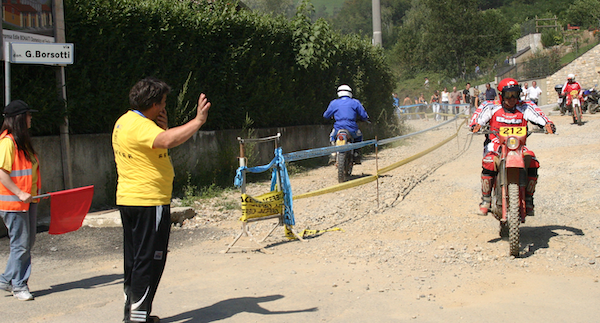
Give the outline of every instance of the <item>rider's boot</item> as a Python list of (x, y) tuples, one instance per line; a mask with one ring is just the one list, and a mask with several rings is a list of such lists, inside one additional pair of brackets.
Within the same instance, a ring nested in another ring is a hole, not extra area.
[(491, 205), (491, 193), (495, 178), (494, 176), (486, 175), (482, 174), (481, 177), (482, 199), (482, 201), (479, 206), (481, 215), (486, 215), (490, 211)]
[(525, 191), (526, 216), (533, 216), (535, 215), (534, 210), (534, 206), (533, 197), (538, 178), (536, 177), (528, 176), (527, 181), (527, 185)]

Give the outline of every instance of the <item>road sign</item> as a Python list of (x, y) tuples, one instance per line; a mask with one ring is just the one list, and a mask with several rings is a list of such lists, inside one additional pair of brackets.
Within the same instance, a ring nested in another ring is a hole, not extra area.
[(74, 63), (74, 44), (70, 43), (54, 43), (50, 44), (46, 43), (10, 43), (10, 63), (31, 64), (69, 65)]

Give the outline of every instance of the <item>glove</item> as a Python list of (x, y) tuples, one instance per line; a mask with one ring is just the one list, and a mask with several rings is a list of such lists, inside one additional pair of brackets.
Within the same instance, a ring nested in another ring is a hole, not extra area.
[(480, 124), (476, 124), (471, 127), (471, 131), (474, 133), (476, 133), (481, 129), (481, 125)]
[(556, 131), (556, 127), (552, 122), (548, 122), (545, 126), (544, 129), (545, 127), (546, 132), (550, 134), (554, 134)]

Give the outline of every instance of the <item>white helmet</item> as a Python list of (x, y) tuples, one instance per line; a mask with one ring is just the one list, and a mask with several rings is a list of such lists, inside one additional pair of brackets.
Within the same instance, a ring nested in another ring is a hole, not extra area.
[(575, 80), (575, 75), (573, 74), (568, 74), (567, 79), (568, 80), (576, 81)]
[(352, 89), (347, 85), (340, 85), (337, 89), (337, 94), (340, 98), (344, 96), (346, 96), (352, 98)]

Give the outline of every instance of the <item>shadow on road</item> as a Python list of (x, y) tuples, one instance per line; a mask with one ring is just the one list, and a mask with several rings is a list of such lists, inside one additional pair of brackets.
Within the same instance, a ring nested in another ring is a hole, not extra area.
[[(520, 227), (520, 239), (521, 247), (525, 249), (521, 254), (520, 258), (526, 258), (531, 256), (538, 250), (543, 248), (548, 250), (550, 239), (557, 236), (571, 236), (575, 235), (579, 236), (583, 236), (584, 234), (583, 230), (576, 228), (567, 226), (555, 225), (546, 225), (548, 226), (530, 227)], [(488, 240), (489, 243), (493, 243), (504, 240), (499, 238)], [(566, 231), (564, 232), (554, 232), (556, 231)]]
[(319, 310), (316, 308), (312, 308), (300, 310), (278, 311), (270, 311), (260, 306), (259, 303), (274, 301), (283, 298), (283, 295), (270, 295), (262, 297), (247, 297), (235, 298), (221, 301), (210, 306), (190, 311), (166, 318), (161, 318), (161, 322), (173, 322), (200, 323), (204, 323), (222, 320), (233, 316), (239, 313), (246, 312), (267, 315), (274, 315), (307, 312), (313, 312)]
[(66, 283), (57, 285), (53, 285), (48, 289), (31, 292), (36, 297), (40, 297), (54, 293), (62, 292), (71, 290), (76, 289), (89, 289), (98, 287), (103, 286), (119, 284), (123, 283), (123, 274), (113, 274), (111, 275), (105, 275), (88, 278), (73, 282)]
[[(521, 254), (521, 258), (526, 258), (534, 254), (536, 250), (543, 248), (548, 250), (550, 239), (557, 236), (571, 236), (575, 235), (579, 236), (583, 236), (584, 234), (583, 230), (567, 226), (555, 225), (547, 225), (549, 226), (533, 227), (521, 227), (521, 246), (528, 246), (528, 250)], [(564, 232), (554, 232), (556, 231), (566, 231)]]

